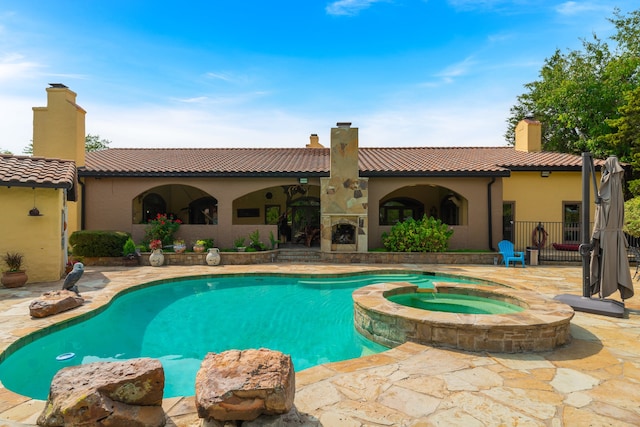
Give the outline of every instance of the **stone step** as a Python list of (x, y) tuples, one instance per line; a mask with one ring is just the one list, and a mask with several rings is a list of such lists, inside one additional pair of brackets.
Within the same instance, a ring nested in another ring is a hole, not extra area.
[(280, 250), (276, 258), (276, 262), (289, 262), (293, 263), (298, 262), (302, 263), (307, 262), (321, 262), (321, 255), (316, 251), (284, 250)]

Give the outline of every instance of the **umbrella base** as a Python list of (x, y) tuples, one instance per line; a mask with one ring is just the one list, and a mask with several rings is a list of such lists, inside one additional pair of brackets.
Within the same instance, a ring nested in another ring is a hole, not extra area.
[(573, 310), (613, 317), (623, 318), (625, 307), (623, 302), (609, 299), (599, 299), (567, 294), (562, 294), (553, 298), (570, 306), (575, 309)]

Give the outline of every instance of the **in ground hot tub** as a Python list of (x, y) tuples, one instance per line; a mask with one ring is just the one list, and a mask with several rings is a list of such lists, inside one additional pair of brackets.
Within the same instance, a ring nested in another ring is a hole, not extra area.
[(386, 346), (394, 347), (408, 341), (428, 345), (449, 347), (471, 351), (488, 351), (513, 353), (551, 350), (570, 341), (570, 321), (575, 313), (570, 306), (533, 292), (508, 288), (454, 283), (438, 284), (437, 290), (438, 294), (448, 295), (462, 301), (478, 297), (520, 308), (508, 313), (492, 314), (470, 314), (458, 312), (427, 310), (393, 302), (392, 299), (419, 296), (418, 287), (409, 283), (381, 283), (360, 288), (353, 292), (355, 328), (365, 337)]

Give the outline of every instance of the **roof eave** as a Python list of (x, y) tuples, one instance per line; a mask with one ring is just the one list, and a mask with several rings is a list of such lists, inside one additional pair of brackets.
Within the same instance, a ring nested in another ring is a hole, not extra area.
[(359, 176), (366, 177), (418, 177), (449, 178), (472, 177), (510, 177), (510, 171), (506, 170), (501, 171), (361, 171)]
[(270, 178), (293, 177), (328, 177), (330, 172), (304, 171), (270, 172), (146, 172), (124, 171), (117, 172), (115, 171), (96, 171), (78, 170), (80, 178), (95, 177), (93, 178), (103, 177), (126, 178), (155, 178), (162, 177), (185, 178)]

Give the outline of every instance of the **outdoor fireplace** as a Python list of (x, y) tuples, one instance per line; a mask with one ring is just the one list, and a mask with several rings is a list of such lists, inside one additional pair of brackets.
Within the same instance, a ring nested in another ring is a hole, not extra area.
[(339, 219), (334, 219), (334, 222), (331, 227), (331, 251), (356, 251), (357, 247), (357, 222), (350, 219), (343, 218)]
[(350, 123), (339, 122), (331, 132), (330, 167), (330, 176), (320, 178), (321, 188), (320, 196), (322, 209), (321, 216), (321, 251), (326, 252), (366, 252), (368, 247), (367, 241), (368, 219), (368, 177), (359, 177), (358, 142), (358, 128), (352, 128)]
[(332, 235), (332, 244), (355, 244), (355, 226), (351, 224), (337, 224), (333, 226)]

